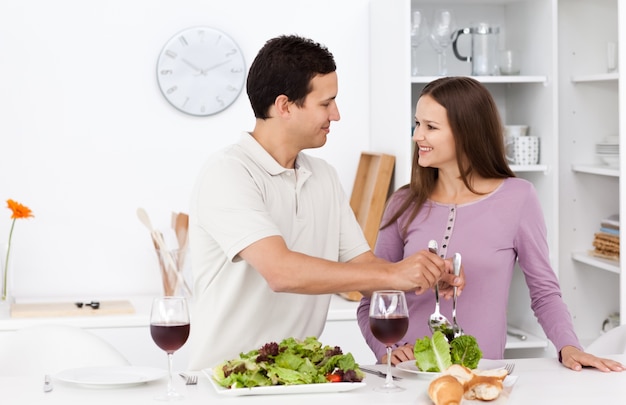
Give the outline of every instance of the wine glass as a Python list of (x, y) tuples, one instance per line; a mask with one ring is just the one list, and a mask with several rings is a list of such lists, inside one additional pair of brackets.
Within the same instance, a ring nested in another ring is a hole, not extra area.
[(418, 55), (417, 51), (420, 46), (428, 36), (428, 28), (425, 16), (421, 10), (414, 10), (413, 15), (412, 26), (410, 35), (411, 35), (411, 76), (417, 76), (419, 72), (418, 67)]
[(374, 389), (375, 391), (386, 392), (397, 392), (405, 389), (398, 386), (393, 382), (391, 370), (391, 357), (392, 345), (400, 340), (406, 333), (409, 325), (408, 312), (405, 295), (403, 291), (387, 290), (385, 291), (375, 291), (372, 296), (370, 302), (369, 320), (372, 333), (377, 340), (386, 345), (387, 355), (387, 365), (386, 380), (384, 385)]
[(168, 361), (168, 384), (166, 393), (155, 399), (164, 400), (180, 399), (184, 396), (176, 391), (173, 386), (172, 371), (172, 361), (173, 353), (184, 345), (189, 336), (190, 330), (190, 320), (187, 301), (184, 297), (165, 296), (153, 299), (150, 320), (150, 330), (153, 341), (163, 350), (167, 353)]
[(455, 31), (455, 26), (454, 17), (452, 11), (447, 9), (440, 9), (435, 12), (431, 32), (429, 38), (431, 44), (435, 50), (438, 56), (438, 73), (441, 77), (447, 75), (446, 50), (452, 41), (452, 36)]

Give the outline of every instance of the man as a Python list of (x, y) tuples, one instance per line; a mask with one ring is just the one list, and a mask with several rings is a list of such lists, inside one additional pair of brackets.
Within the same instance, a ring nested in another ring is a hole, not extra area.
[(356, 220), (334, 169), (324, 161), (301, 153), (304, 149), (321, 147), (325, 144), (332, 122), (341, 119), (335, 100), (338, 89), (336, 68), (333, 56), (324, 46), (297, 36), (282, 36), (267, 41), (249, 69), (247, 91), (256, 119), (254, 131), (243, 133), (239, 142), (212, 156), (201, 172), (193, 193), (190, 211), (190, 245), (194, 278), (195, 310), (191, 332), (191, 369), (207, 368), (273, 341), (277, 342), (287, 337), (302, 338), (321, 335), (325, 322), (331, 293), (359, 290), (367, 294), (378, 289), (396, 289), (420, 293), (430, 288), (441, 278), (441, 282), (462, 286), (463, 281), (449, 274), (450, 265), (435, 254), (424, 251), (393, 264), (376, 258), (371, 251)]

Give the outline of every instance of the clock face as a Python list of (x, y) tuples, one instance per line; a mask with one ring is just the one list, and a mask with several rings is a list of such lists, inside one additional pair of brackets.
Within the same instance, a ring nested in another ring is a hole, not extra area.
[(245, 81), (245, 63), (243, 55), (237, 44), (227, 35), (220, 31), (209, 27), (194, 27), (185, 30), (175, 35), (165, 44), (159, 56), (157, 64), (157, 79), (161, 92), (168, 102), (181, 111), (196, 116), (206, 116), (216, 114), (230, 106), (237, 98), (241, 92)]

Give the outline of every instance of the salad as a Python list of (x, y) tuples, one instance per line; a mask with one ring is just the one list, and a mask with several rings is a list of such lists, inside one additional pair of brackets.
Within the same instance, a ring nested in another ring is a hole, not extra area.
[(285, 339), (279, 343), (273, 342), (267, 343), (260, 348), (246, 353), (241, 353), (238, 358), (226, 361), (213, 368), (213, 377), (218, 384), (226, 388), (248, 388), (262, 386), (323, 383), (334, 382), (360, 382), (365, 377), (350, 353), (344, 354), (338, 346), (333, 347), (325, 346), (314, 337), (309, 337), (302, 341), (290, 338)]
[(414, 354), (416, 361), (416, 365), (421, 371), (430, 372), (440, 372), (445, 371), (451, 364), (459, 364), (471, 369), (477, 368), (479, 362), (482, 357), (482, 352), (479, 347), (475, 338), (470, 335), (463, 335), (453, 339), (449, 343), (443, 332), (437, 331), (430, 337), (425, 337), (422, 339), (417, 339), (414, 348)]

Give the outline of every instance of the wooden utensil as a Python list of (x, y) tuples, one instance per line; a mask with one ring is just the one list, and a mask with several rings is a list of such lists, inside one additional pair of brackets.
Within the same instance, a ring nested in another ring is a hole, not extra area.
[[(164, 267), (166, 272), (166, 276), (169, 283), (170, 277), (174, 277), (182, 287), (187, 295), (191, 295), (191, 291), (181, 273), (177, 269), (177, 265), (168, 250), (165, 242), (161, 233), (155, 230), (152, 225), (147, 212), (141, 207), (137, 209), (137, 215), (139, 219), (150, 231), (155, 246), (158, 250), (156, 255), (159, 255), (159, 251), (164, 253), (163, 255), (165, 260)], [(173, 285), (172, 281), (171, 285)]]
[(179, 269), (182, 269), (185, 260), (188, 240), (188, 214), (182, 213), (172, 213), (172, 226), (175, 232), (177, 238), (179, 250), (178, 261)]

